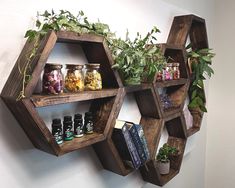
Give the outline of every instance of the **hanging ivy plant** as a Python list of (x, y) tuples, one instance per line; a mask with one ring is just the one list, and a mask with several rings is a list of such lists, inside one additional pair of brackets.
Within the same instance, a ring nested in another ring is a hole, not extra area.
[(205, 100), (204, 87), (203, 80), (206, 80), (206, 77), (210, 78), (214, 72), (212, 68), (211, 69), (212, 62), (212, 58), (216, 55), (210, 51), (212, 51), (213, 50), (207, 48), (196, 50), (192, 50), (191, 45), (190, 45), (186, 47), (188, 53), (189, 63), (190, 70), (193, 76), (193, 81), (189, 89), (190, 97), (190, 101), (189, 106), (188, 104), (189, 109), (193, 109), (197, 108), (201, 110), (203, 112), (207, 112), (207, 110), (205, 106), (206, 98)]
[[(80, 34), (88, 33), (92, 33), (104, 36), (107, 41), (110, 48), (116, 64), (112, 67), (118, 69), (121, 74), (123, 79), (126, 84), (133, 84), (140, 83), (141, 78), (144, 77), (148, 80), (154, 75), (156, 71), (160, 70), (164, 65), (165, 61), (164, 57), (161, 53), (159, 47), (153, 45), (151, 48), (145, 48), (148, 43), (152, 44), (156, 41), (155, 34), (160, 31), (155, 27), (143, 38), (138, 32), (135, 39), (132, 42), (128, 36), (128, 31), (125, 40), (116, 37), (114, 32), (111, 31), (108, 25), (100, 22), (100, 21), (93, 23), (88, 20), (83, 11), (79, 11), (78, 15), (76, 17), (70, 12), (66, 10), (60, 10), (58, 14), (53, 11), (50, 12), (46, 10), (43, 14), (37, 14), (36, 29), (31, 29), (26, 32), (25, 37), (29, 39), (30, 41), (34, 40), (36, 41), (31, 53), (27, 54), (30, 64), (30, 60), (34, 57), (35, 52), (39, 46), (39, 42), (41, 38), (45, 36), (47, 32), (51, 30), (58, 31), (71, 31)], [(25, 97), (24, 94), (24, 89), (29, 80), (30, 70), (28, 65), (25, 69), (20, 71), (23, 75), (23, 83), (22, 90), (19, 95), (18, 100)]]

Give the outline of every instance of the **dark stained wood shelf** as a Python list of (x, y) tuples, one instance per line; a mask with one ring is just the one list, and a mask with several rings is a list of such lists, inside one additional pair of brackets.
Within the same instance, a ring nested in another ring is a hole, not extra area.
[(180, 112), (181, 110), (181, 108), (179, 107), (171, 107), (173, 108), (164, 109), (163, 117), (171, 117)]
[[(92, 34), (79, 35), (73, 32), (60, 31), (60, 32), (51, 31), (40, 41), (34, 57), (30, 62), (32, 79), (25, 86), (25, 98), (18, 101), (16, 100), (22, 88), (23, 76), (19, 71), (18, 67), (25, 68), (28, 59), (27, 54), (29, 54), (34, 47), (34, 41), (27, 40), (27, 41), (2, 91), (1, 96), (3, 100), (15, 117), (35, 147), (48, 153), (58, 156), (88, 146), (92, 145), (104, 168), (120, 175), (126, 175), (130, 173), (134, 170), (125, 165), (120, 156), (112, 140), (112, 132), (117, 118), (124, 100), (125, 95), (130, 94), (134, 94), (141, 116), (140, 124), (144, 127), (143, 128), (150, 153), (150, 160), (143, 166), (139, 169), (144, 180), (153, 184), (163, 186), (179, 173), (186, 144), (187, 138), (200, 130), (203, 114), (190, 113), (193, 115), (193, 127), (187, 130), (184, 116), (182, 111), (189, 87), (193, 79), (188, 70), (185, 45), (189, 35), (193, 49), (209, 48), (206, 30), (205, 20), (195, 15), (175, 16), (166, 44), (159, 44), (162, 52), (166, 58), (170, 58), (179, 63), (180, 75), (182, 77), (178, 80), (156, 82), (157, 74), (156, 74), (152, 83), (143, 83), (139, 85), (128, 86), (124, 87), (118, 72), (112, 68), (114, 61), (104, 37)], [(76, 93), (65, 93), (58, 95), (32, 95), (49, 56), (56, 43), (75, 43), (80, 45), (87, 59), (88, 63), (100, 63), (100, 71), (104, 88), (111, 88), (98, 91), (87, 91)], [(60, 145), (56, 144), (55, 140), (43, 120), (39, 115), (36, 108), (45, 106), (69, 103), (91, 100), (91, 104), (90, 111), (94, 113), (95, 133), (79, 138), (75, 138), (71, 141), (67, 141)], [(178, 148), (180, 152), (178, 156), (172, 159), (170, 173), (166, 175), (161, 175), (155, 165), (155, 158), (160, 139), (164, 125), (169, 135), (167, 143)], [(159, 88), (164, 88), (174, 104), (180, 107), (167, 110), (162, 109), (160, 98)]]
[(90, 145), (97, 142), (101, 141), (105, 139), (105, 136), (102, 134), (94, 132), (95, 133), (89, 134), (85, 134), (83, 137), (79, 138), (74, 138), (73, 140), (69, 141), (64, 141), (60, 146), (59, 144), (60, 150), (59, 156), (60, 155), (76, 150)]
[(137, 85), (125, 86), (125, 89), (126, 93), (132, 93), (138, 91), (149, 89), (151, 89), (152, 84), (150, 83), (144, 83)]
[(179, 172), (179, 170), (176, 170), (171, 168), (169, 174), (165, 175), (161, 175), (161, 186), (165, 185), (165, 184), (175, 177)]
[(160, 88), (174, 86), (186, 84), (188, 81), (188, 79), (184, 78), (179, 78), (181, 79), (173, 80), (162, 81), (158, 81), (155, 83), (155, 87)]
[[(27, 40), (25, 45), (2, 91), (1, 96), (3, 100), (14, 115), (36, 148), (57, 156), (80, 148), (88, 146), (105, 139), (110, 132), (112, 121), (115, 119), (120, 102), (124, 94), (123, 86), (120, 78), (118, 72), (111, 67), (114, 63), (112, 56), (104, 37), (98, 35), (90, 34), (78, 35), (77, 33), (64, 31), (59, 32), (49, 31), (44, 38), (40, 39), (39, 46), (36, 50), (34, 58), (30, 59), (30, 72), (27, 74), (31, 74), (32, 78), (30, 80), (25, 86), (24, 98), (18, 101), (16, 100), (22, 88), (23, 76), (19, 71), (19, 66), (23, 70), (26, 66), (28, 59), (27, 54), (30, 54), (35, 45), (35, 41)], [(88, 63), (99, 63), (100, 67), (99, 71), (101, 75), (103, 88), (108, 88), (98, 91), (87, 91), (76, 93), (65, 93), (57, 95), (33, 95), (33, 93), (46, 64), (49, 56), (56, 44), (61, 42), (70, 44), (73, 43), (80, 45), (84, 53)], [(97, 133), (90, 135), (86, 135), (80, 139), (75, 139), (69, 142), (66, 142), (61, 145), (56, 144), (52, 134), (35, 108), (53, 105), (62, 104), (87, 100), (91, 100), (90, 110), (93, 114), (95, 127), (94, 128)]]
[(109, 97), (116, 96), (118, 92), (118, 89), (101, 89), (103, 90), (93, 91), (84, 91), (76, 93), (64, 93), (56, 95), (32, 95), (30, 98), (35, 107), (42, 107), (51, 105), (55, 105), (59, 104), (75, 102), (89, 100), (103, 98)]
[(187, 136), (189, 137), (193, 135), (197, 132), (201, 130), (200, 129), (199, 127), (192, 127), (188, 129), (187, 132)]

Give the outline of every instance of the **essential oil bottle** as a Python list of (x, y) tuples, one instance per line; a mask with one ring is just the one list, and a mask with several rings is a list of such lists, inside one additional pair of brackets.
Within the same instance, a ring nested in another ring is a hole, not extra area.
[(73, 139), (73, 133), (72, 129), (73, 125), (72, 127), (73, 123), (72, 120), (72, 116), (64, 116), (63, 127), (64, 139), (65, 141), (69, 141)]
[(82, 115), (80, 114), (75, 114), (74, 117), (74, 137), (81, 137), (85, 134), (82, 133), (84, 132), (83, 129), (84, 128), (83, 123)]
[(52, 122), (52, 134), (57, 144), (62, 144), (63, 142), (63, 135), (62, 128), (61, 119), (53, 119)]
[(91, 112), (86, 112), (85, 115), (85, 119), (84, 117), (85, 121), (84, 125), (85, 129), (85, 133), (88, 134), (94, 133), (93, 132), (93, 127), (94, 129), (93, 125), (94, 126), (93, 120), (93, 116)]

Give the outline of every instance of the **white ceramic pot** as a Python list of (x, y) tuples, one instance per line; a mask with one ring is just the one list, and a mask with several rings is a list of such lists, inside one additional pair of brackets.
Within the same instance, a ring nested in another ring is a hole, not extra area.
[(164, 163), (157, 161), (157, 167), (159, 171), (160, 174), (164, 175), (169, 173), (170, 169), (170, 161), (165, 163)]

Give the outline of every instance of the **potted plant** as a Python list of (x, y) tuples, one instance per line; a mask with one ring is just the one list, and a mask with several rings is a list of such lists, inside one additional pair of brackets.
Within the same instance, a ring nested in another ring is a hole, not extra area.
[(206, 75), (209, 79), (214, 73), (214, 72), (212, 68), (211, 69), (212, 59), (215, 55), (215, 54), (211, 52), (212, 49), (205, 48), (196, 50), (192, 50), (190, 44), (187, 48), (188, 59), (189, 65), (189, 69), (192, 76), (193, 81), (192, 82), (189, 89), (189, 95), (190, 99), (188, 107), (192, 114), (192, 115), (196, 113), (201, 116), (203, 111), (204, 112), (208, 112), (205, 106), (206, 99), (205, 98), (204, 87), (203, 80), (206, 80)]
[(159, 150), (159, 151), (156, 158), (157, 160), (157, 161), (156, 165), (159, 170), (159, 173), (163, 175), (166, 174), (168, 174), (170, 170), (170, 156), (173, 155), (177, 154), (178, 152), (178, 150), (174, 147), (170, 146), (169, 144), (165, 143)]
[(139, 84), (143, 81), (152, 82), (156, 72), (162, 69), (166, 63), (165, 58), (161, 52), (159, 47), (157, 45), (153, 45), (153, 42), (157, 39), (153, 36), (160, 31), (156, 27), (155, 26), (143, 39), (139, 32), (133, 41), (128, 37), (128, 31), (125, 40), (119, 39), (112, 41), (111, 50), (113, 54), (114, 59), (116, 63), (113, 67), (118, 69), (121, 75), (125, 85), (134, 85)]

